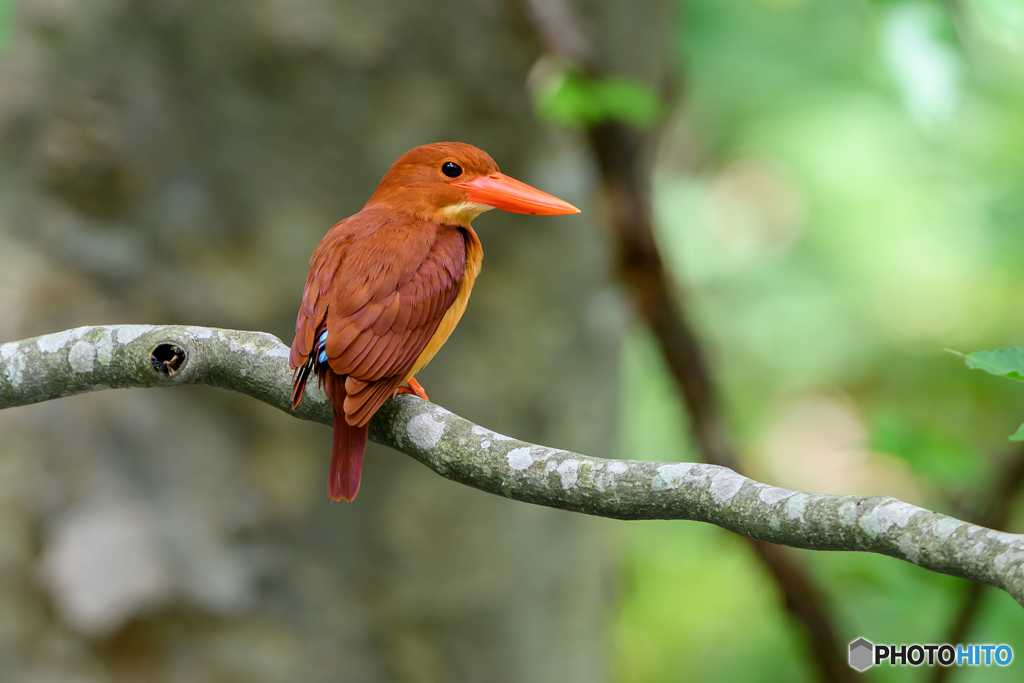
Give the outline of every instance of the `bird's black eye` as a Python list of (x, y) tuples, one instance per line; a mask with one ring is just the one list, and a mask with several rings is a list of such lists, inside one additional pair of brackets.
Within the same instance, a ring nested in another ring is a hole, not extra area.
[(462, 175), (463, 171), (462, 167), (458, 164), (451, 161), (447, 161), (441, 166), (442, 173), (449, 178), (456, 178)]

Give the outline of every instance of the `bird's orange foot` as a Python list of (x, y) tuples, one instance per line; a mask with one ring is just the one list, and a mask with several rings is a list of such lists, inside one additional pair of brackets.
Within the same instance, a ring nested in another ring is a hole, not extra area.
[(426, 401), (430, 401), (424, 389), (414, 378), (410, 377), (407, 383), (409, 387), (402, 386), (398, 388), (397, 394), (412, 394)]

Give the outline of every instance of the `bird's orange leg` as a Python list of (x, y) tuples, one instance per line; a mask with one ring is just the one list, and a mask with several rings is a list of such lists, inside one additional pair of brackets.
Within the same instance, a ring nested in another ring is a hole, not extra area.
[(402, 386), (398, 388), (397, 394), (412, 394), (426, 401), (430, 401), (425, 391), (415, 378), (411, 377), (407, 380), (408, 387)]

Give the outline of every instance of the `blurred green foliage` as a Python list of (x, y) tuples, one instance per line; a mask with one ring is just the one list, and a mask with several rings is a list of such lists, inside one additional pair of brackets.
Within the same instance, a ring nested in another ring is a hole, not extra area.
[(560, 68), (544, 77), (535, 95), (534, 104), (538, 117), (549, 124), (582, 127), (610, 120), (615, 120), (639, 127), (647, 127), (655, 121), (660, 110), (660, 104), (656, 93), (647, 85), (633, 79), (619, 77), (599, 78), (588, 77), (570, 68)]
[[(675, 38), (685, 85), (684, 104), (661, 147), (654, 196), (661, 247), (689, 300), (723, 383), (731, 428), (752, 476), (789, 488), (840, 493), (884, 494), (964, 518), (986, 500), (997, 460), (1007, 455), (1006, 435), (1020, 422), (1024, 398), (1016, 385), (967, 372), (943, 349), (1013, 347), (1024, 341), (1024, 34), (1024, 4), (1017, 0), (967, 1), (951, 16), (948, 3), (817, 0), (691, 0), (684, 5)], [(615, 678), (620, 681), (795, 681), (815, 679), (799, 630), (784, 614), (777, 591), (739, 538), (692, 523), (621, 524), (627, 576), (612, 629)], [(826, 591), (841, 637), (888, 643), (943, 642), (967, 585), (879, 555), (799, 552)], [(638, 329), (623, 354), (623, 456), (657, 460), (695, 459), (676, 390), (649, 335)], [(967, 642), (1007, 643), (1024, 653), (1024, 611), (1005, 594), (989, 590)], [(1020, 680), (1017, 664), (1007, 668), (964, 668), (950, 678), (959, 682)], [(875, 681), (920, 681), (932, 675), (927, 669), (878, 667), (869, 672)], [(1019, 503), (1008, 531), (1024, 531)]]
[(0, 0), (0, 49), (6, 46), (9, 40), (10, 33), (10, 5), (9, 0)]

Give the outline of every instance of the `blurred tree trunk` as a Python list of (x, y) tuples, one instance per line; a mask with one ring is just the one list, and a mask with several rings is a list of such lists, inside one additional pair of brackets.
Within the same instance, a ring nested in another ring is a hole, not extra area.
[[(392, 159), (413, 145), (456, 138), (489, 150), (505, 171), (586, 207), (583, 217), (543, 219), (487, 214), (476, 222), (487, 256), (468, 313), (445, 349), (420, 377), (433, 400), (479, 423), (529, 440), (603, 456), (613, 455), (618, 353), (622, 314), (585, 154), (573, 138), (542, 130), (533, 121), (523, 84), (534, 53), (499, 3), (142, 0), (16, 1), (13, 41), (0, 57), (0, 342), (86, 323), (172, 322), (269, 330), (289, 342), (310, 253), (331, 224), (359, 209)], [(608, 599), (608, 565), (601, 522), (497, 499), (446, 482), (398, 454), (372, 448), (360, 497), (353, 505), (328, 505), (325, 485), (330, 433), (236, 397), (196, 389), (183, 392), (109, 392), (0, 414), (0, 679), (94, 681), (595, 681), (603, 677), (602, 629)], [(642, 67), (657, 13), (632, 13), (624, 0), (592, 16), (598, 30)]]

